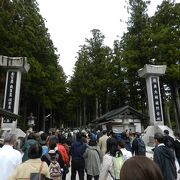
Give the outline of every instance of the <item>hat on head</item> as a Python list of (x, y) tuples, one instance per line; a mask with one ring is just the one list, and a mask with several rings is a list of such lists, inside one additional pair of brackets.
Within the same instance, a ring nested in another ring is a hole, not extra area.
[(55, 150), (49, 150), (49, 154), (55, 154), (56, 153)]
[(113, 129), (113, 133), (119, 133), (118, 129)]

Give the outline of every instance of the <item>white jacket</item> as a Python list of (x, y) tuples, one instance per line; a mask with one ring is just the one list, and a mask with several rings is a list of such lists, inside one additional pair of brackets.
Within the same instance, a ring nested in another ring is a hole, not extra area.
[(110, 153), (109, 155), (108, 153), (104, 155), (101, 169), (100, 171), (99, 180), (112, 180), (114, 179), (110, 176), (113, 175), (111, 176), (115, 177), (114, 172), (114, 167), (113, 158), (114, 157), (110, 156)]
[(124, 148), (122, 148), (120, 149), (123, 155), (124, 161), (132, 157), (132, 153)]
[(0, 180), (7, 180), (8, 176), (15, 170), (16, 166), (22, 163), (22, 156), (20, 152), (14, 149), (13, 148), (11, 145), (5, 145), (1, 148), (0, 149)]

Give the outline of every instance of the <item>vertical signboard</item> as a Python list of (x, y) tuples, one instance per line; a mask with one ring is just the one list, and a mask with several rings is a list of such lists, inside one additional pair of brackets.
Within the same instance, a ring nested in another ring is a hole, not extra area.
[[(9, 111), (13, 113), (14, 111), (15, 95), (16, 88), (17, 72), (15, 71), (9, 71), (8, 74), (8, 78), (6, 91), (6, 95), (5, 104), (4, 108)], [(10, 119), (4, 118), (3, 122), (6, 123), (10, 123), (13, 121)]]
[(161, 109), (160, 98), (159, 85), (158, 81), (158, 77), (151, 77), (152, 86), (152, 90), (153, 98), (154, 106), (155, 120), (158, 121), (162, 121), (162, 114)]

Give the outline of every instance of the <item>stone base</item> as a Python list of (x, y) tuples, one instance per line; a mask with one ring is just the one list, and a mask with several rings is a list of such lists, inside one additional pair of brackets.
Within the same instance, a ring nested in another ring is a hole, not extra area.
[(144, 131), (144, 133), (142, 133), (142, 138), (144, 141), (147, 147), (148, 146), (153, 147), (155, 146), (154, 141), (154, 135), (156, 132), (160, 132), (164, 134), (164, 130), (168, 129), (167, 130), (169, 131), (169, 135), (174, 138), (173, 132), (174, 131), (167, 126), (163, 125), (157, 125), (155, 126), (148, 126)]

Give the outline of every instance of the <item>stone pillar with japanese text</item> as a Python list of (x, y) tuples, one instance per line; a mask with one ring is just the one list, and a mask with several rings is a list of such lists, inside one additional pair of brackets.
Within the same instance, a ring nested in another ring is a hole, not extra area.
[(138, 72), (140, 77), (142, 77), (146, 78), (146, 83), (148, 99), (149, 114), (150, 120), (150, 125), (164, 125), (163, 113), (162, 108), (162, 104), (160, 91), (159, 76), (163, 75), (165, 74), (166, 66), (164, 65), (148, 65), (146, 64), (142, 70), (141, 68)]
[[(3, 108), (6, 110), (11, 112), (15, 114), (18, 114), (19, 108), (19, 100), (20, 94), (21, 78), (22, 72), (28, 72), (30, 66), (27, 62), (27, 58), (25, 57), (14, 57), (0, 56), (0, 66), (7, 69), (6, 78), (6, 83), (5, 88), (4, 99)], [(1, 127), (6, 128), (6, 127), (11, 128), (14, 130), (17, 126), (17, 122), (16, 118), (15, 120), (7, 118), (3, 118), (2, 124)]]
[(150, 125), (145, 129), (143, 135), (143, 139), (145, 142), (147, 146), (154, 146), (154, 134), (155, 132), (159, 132), (164, 133), (162, 132), (166, 129), (169, 130), (171, 136), (173, 137), (173, 133), (172, 129), (171, 129), (165, 125), (164, 126), (164, 121), (162, 107), (162, 103), (161, 99), (160, 88), (159, 77), (165, 74), (166, 69), (166, 65), (150, 65), (146, 64), (143, 68), (138, 70), (138, 72), (139, 76), (145, 78), (146, 80), (146, 84), (148, 99), (148, 105), (150, 121)]

